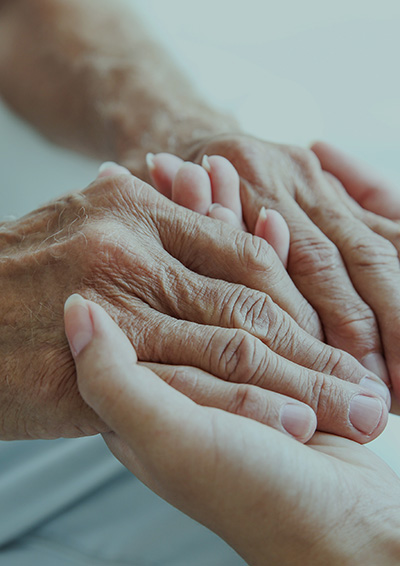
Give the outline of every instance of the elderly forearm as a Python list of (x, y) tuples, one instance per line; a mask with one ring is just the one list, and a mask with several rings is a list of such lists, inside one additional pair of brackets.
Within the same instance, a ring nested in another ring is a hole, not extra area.
[(236, 128), (234, 120), (214, 111), (204, 103), (162, 49), (147, 34), (127, 4), (121, 1), (111, 3), (104, 0), (35, 0), (16, 0), (6, 6), (0, 23), (0, 92), (12, 107), (53, 140), (98, 157), (123, 161), (128, 154), (130, 163), (141, 163), (147, 151), (169, 151), (179, 154), (183, 142), (218, 132), (231, 131)]

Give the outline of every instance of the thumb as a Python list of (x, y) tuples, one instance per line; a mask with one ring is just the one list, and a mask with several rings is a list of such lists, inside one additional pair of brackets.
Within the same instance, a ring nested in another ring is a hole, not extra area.
[[(224, 491), (215, 477), (214, 457), (218, 449), (225, 453), (229, 442), (233, 443), (232, 420), (225, 427), (224, 412), (200, 406), (167, 384), (147, 367), (138, 364), (135, 351), (128, 339), (121, 330), (100, 306), (84, 299), (78, 295), (72, 295), (65, 303), (65, 330), (75, 362), (79, 390), (83, 398), (115, 433), (105, 439), (113, 452), (138, 478), (159, 495), (182, 510), (198, 519), (203, 517), (200, 510), (206, 511), (205, 520), (215, 508), (215, 492)], [(223, 439), (219, 443), (217, 439), (216, 428), (221, 428)], [(235, 415), (225, 415), (230, 418), (249, 420)], [(215, 427), (214, 420), (221, 426)], [(215, 419), (210, 415), (214, 411)]]
[(138, 365), (135, 352), (128, 339), (101, 307), (74, 294), (67, 301), (65, 307), (65, 329), (75, 361), (79, 389), (84, 399), (101, 417), (117, 435), (117, 443), (128, 456), (128, 467), (156, 493), (221, 536), (239, 552), (250, 557), (252, 564), (259, 549), (273, 542), (271, 538), (266, 541), (266, 533), (273, 532), (277, 514), (301, 498), (302, 486), (293, 486), (293, 465), (301, 463), (304, 450), (311, 450), (281, 433), (255, 421), (215, 409), (199, 406), (164, 382), (148, 368)]
[(75, 362), (79, 390), (83, 398), (94, 410), (124, 441), (138, 452), (144, 447), (147, 457), (151, 454), (153, 446), (158, 443), (153, 440), (161, 435), (164, 439), (165, 452), (176, 433), (182, 434), (181, 419), (193, 414), (193, 410), (199, 407), (192, 401), (168, 385), (148, 368), (138, 365), (136, 353), (130, 342), (123, 332), (100, 306), (74, 294), (65, 302), (65, 330)]

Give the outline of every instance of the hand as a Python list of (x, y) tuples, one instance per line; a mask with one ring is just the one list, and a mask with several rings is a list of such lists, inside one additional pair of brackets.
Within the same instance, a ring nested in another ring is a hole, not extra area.
[[(325, 172), (335, 177), (340, 183), (335, 182), (335, 186), (338, 196), (352, 211), (354, 215), (375, 231), (393, 243), (399, 250), (400, 200), (400, 190), (363, 163), (357, 161), (331, 145), (324, 142), (317, 142), (311, 148), (318, 158)], [(400, 398), (399, 387), (394, 387), (397, 392), (397, 399), (392, 393), (391, 412), (400, 415)], [(386, 221), (385, 218), (395, 221)]]
[[(190, 162), (186, 162), (174, 155), (166, 153), (162, 153), (155, 155), (150, 153), (145, 157), (152, 185), (162, 194), (176, 203), (196, 212), (227, 223), (238, 229), (249, 231), (243, 220), (240, 193), (240, 180), (237, 171), (228, 160), (220, 156), (203, 157), (202, 166)], [(290, 233), (286, 222), (279, 212), (262, 207), (254, 227), (254, 235), (262, 238), (270, 244), (286, 269), (287, 266), (290, 241)], [(310, 327), (309, 331), (313, 332), (315, 328)]]
[[(2, 317), (0, 356), (4, 372), (1, 386), (0, 437), (5, 439), (83, 435), (106, 430), (105, 425), (86, 407), (77, 391), (73, 363), (62, 329), (62, 306), (67, 296), (76, 291), (104, 306), (136, 345), (141, 360), (199, 368), (189, 370), (164, 367), (160, 372), (164, 378), (206, 403), (211, 404), (200, 370), (225, 380), (242, 384), (228, 390), (216, 387), (214, 403), (251, 416), (266, 413), (266, 403), (275, 409), (269, 412), (268, 423), (282, 430), (286, 428), (281, 420), (282, 398), (272, 393), (287, 395), (312, 407), (317, 414), (320, 428), (337, 432), (365, 443), (382, 431), (387, 419), (387, 409), (381, 398), (386, 398), (387, 392), (374, 375), (367, 372), (351, 357), (322, 344), (300, 329), (264, 292), (284, 293), (298, 304), (298, 293), (290, 283), (266, 278), (266, 273), (284, 271), (277, 258), (250, 236), (178, 207), (131, 175), (100, 178), (84, 191), (71, 194), (15, 222), (4, 224), (0, 233), (1, 243)], [(309, 437), (316, 422), (306, 409), (306, 416), (291, 433), (303, 440)], [(358, 401), (376, 406), (367, 417), (360, 409)], [(244, 385), (255, 384), (272, 391), (261, 396), (258, 389)]]
[[(150, 177), (156, 189), (173, 201), (197, 212), (230, 224), (240, 229), (248, 230), (242, 218), (242, 209), (240, 197), (240, 180), (236, 170), (228, 160), (220, 156), (203, 157), (202, 166), (186, 162), (174, 155), (166, 153), (148, 154), (146, 160)], [(318, 157), (326, 173), (333, 175), (338, 179), (332, 178), (339, 198), (354, 212), (355, 216), (364, 217), (364, 221), (381, 229), (385, 227), (384, 218), (375, 215), (379, 213), (387, 218), (400, 219), (400, 191), (390, 184), (365, 165), (357, 162), (339, 150), (324, 142), (317, 142), (312, 148)], [(260, 212), (254, 228), (254, 234), (266, 240), (286, 267), (289, 252), (290, 234), (287, 224), (281, 215), (275, 210), (267, 210), (263, 207)], [(400, 414), (400, 404), (392, 393), (391, 411)], [(368, 207), (373, 214), (365, 213), (364, 207)], [(386, 228), (393, 227), (393, 223), (387, 223)], [(342, 187), (337, 181), (343, 182)], [(390, 240), (390, 231), (387, 235)]]
[(354, 442), (318, 432), (307, 447), (258, 422), (209, 407), (201, 407), (164, 383), (148, 368), (138, 365), (134, 349), (123, 333), (98, 305), (73, 298), (66, 305), (65, 325), (76, 363), (79, 390), (86, 401), (113, 430), (104, 437), (114, 454), (143, 482), (168, 501), (221, 536), (251, 565), (278, 564), (282, 566), (300, 564), (315, 566), (398, 564), (400, 560), (399, 530), (400, 516), (398, 505), (400, 494), (400, 480), (378, 457)]
[(392, 224), (390, 241), (386, 237), (387, 232), (372, 229), (357, 217), (337, 196), (336, 184), (331, 175), (324, 173), (314, 153), (299, 148), (271, 144), (243, 135), (226, 135), (203, 141), (188, 149), (183, 157), (200, 163), (204, 155), (222, 155), (232, 162), (239, 174), (241, 182), (241, 197), (245, 222), (252, 233), (261, 207), (272, 208), (280, 212), (288, 223), (291, 235), (291, 248), (288, 267), (289, 273), (302, 293), (318, 312), (328, 342), (351, 353), (367, 367), (387, 379), (386, 369), (382, 356), (382, 337), (384, 354), (396, 390), (400, 385), (400, 353), (398, 346), (400, 335), (400, 271), (396, 246), (400, 249), (399, 227)]

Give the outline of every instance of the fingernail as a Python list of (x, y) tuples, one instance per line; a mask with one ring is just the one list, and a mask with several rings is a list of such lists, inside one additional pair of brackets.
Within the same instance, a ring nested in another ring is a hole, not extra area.
[(285, 430), (293, 437), (301, 439), (307, 438), (315, 430), (316, 420), (315, 414), (310, 407), (306, 405), (287, 403), (281, 410), (281, 423)]
[(81, 351), (87, 346), (92, 339), (93, 335), (93, 326), (88, 307), (86, 301), (78, 294), (72, 294), (67, 300), (64, 305), (65, 319), (65, 329), (72, 353), (74, 357), (78, 356)]
[(349, 418), (352, 425), (358, 430), (364, 434), (368, 435), (372, 434), (377, 427), (381, 419), (383, 410), (383, 405), (381, 400), (363, 395), (357, 395), (351, 400), (349, 414)]
[[(126, 168), (114, 162), (108, 161), (101, 164), (98, 171), (98, 178), (103, 176), (109, 176), (121, 174), (130, 174), (129, 170)], [(104, 173), (107, 173), (107, 175), (104, 175)]]
[(360, 382), (359, 385), (364, 388), (368, 389), (368, 390), (376, 395), (378, 395), (384, 399), (389, 409), (390, 401), (390, 393), (388, 388), (384, 384), (372, 379), (368, 377), (364, 377)]
[(389, 382), (389, 377), (385, 361), (382, 355), (378, 353), (370, 353), (364, 357), (361, 361), (362, 365), (367, 369), (375, 374), (388, 384)]
[(222, 205), (218, 203), (213, 203), (210, 207), (208, 211), (208, 215), (210, 213), (217, 208), (222, 208)]
[(259, 213), (259, 220), (262, 221), (266, 219), (267, 217), (267, 212), (265, 207), (263, 205)]
[(209, 162), (208, 157), (207, 155), (204, 155), (202, 159), (202, 160), (201, 164), (204, 169), (209, 173), (211, 172), (211, 167)]
[(155, 168), (154, 158), (154, 154), (150, 152), (146, 154), (146, 162), (149, 172), (152, 172)]

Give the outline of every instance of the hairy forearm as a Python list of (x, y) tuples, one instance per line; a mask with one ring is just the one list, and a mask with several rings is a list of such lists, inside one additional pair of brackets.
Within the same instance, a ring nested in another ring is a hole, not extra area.
[(183, 143), (214, 133), (228, 131), (236, 128), (234, 121), (210, 108), (202, 101), (160, 46), (151, 39), (126, 3), (119, 1), (111, 3), (104, 0), (37, 0), (16, 0), (5, 6), (0, 23), (0, 92), (12, 107), (53, 140), (101, 158), (123, 161), (128, 153), (130, 160), (140, 163), (147, 151), (169, 151), (179, 154)]

